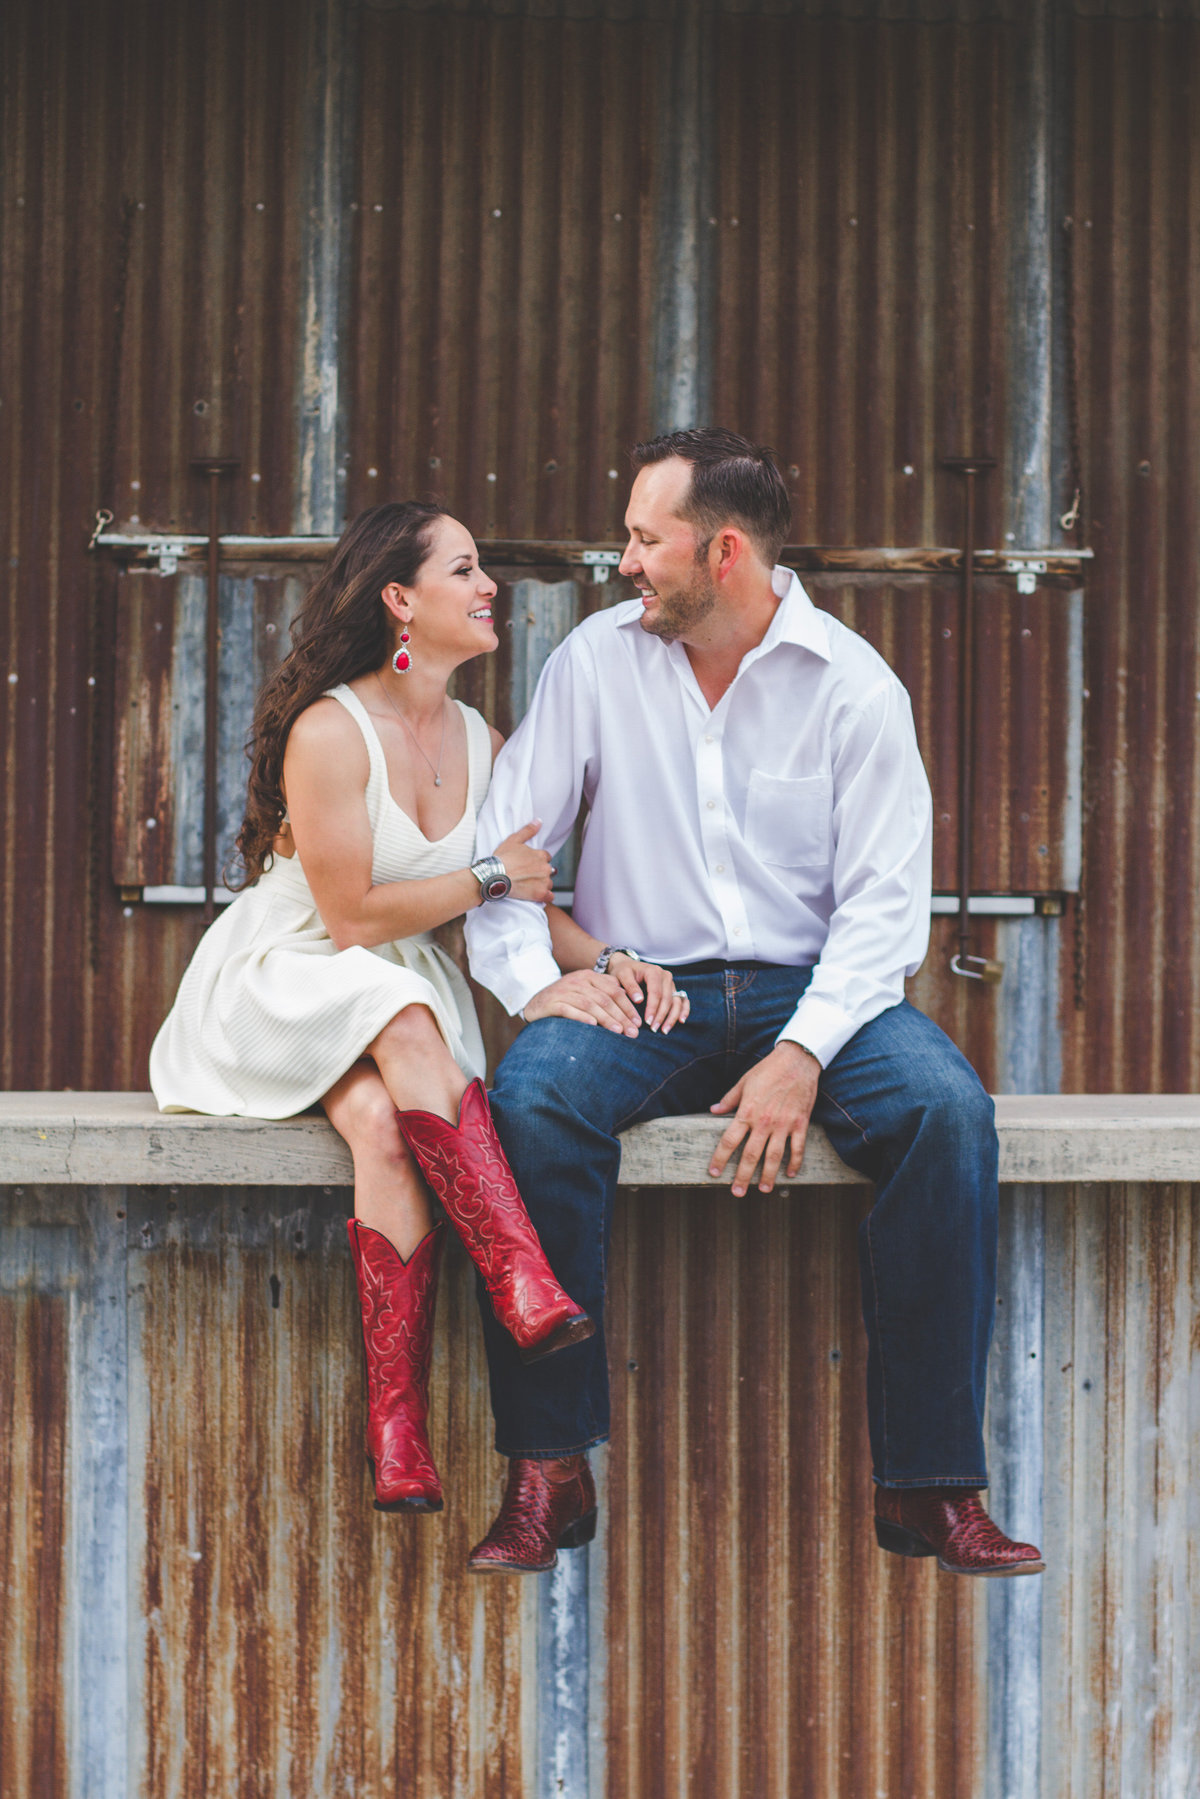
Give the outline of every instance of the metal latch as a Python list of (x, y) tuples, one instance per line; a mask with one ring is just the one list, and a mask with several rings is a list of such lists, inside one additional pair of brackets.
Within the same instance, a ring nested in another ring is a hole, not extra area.
[(180, 559), (185, 556), (187, 549), (186, 543), (172, 539), (150, 540), (146, 545), (144, 553), (149, 560), (157, 559), (159, 575), (165, 577), (175, 574)]
[(608, 582), (610, 569), (617, 567), (621, 559), (621, 552), (613, 550), (585, 550), (582, 557), (583, 565), (591, 568), (593, 584), (604, 584)]
[(1005, 572), (1017, 574), (1017, 591), (1023, 594), (1033, 594), (1036, 590), (1038, 575), (1044, 575), (1047, 571), (1047, 559), (1043, 557), (1011, 556), (1005, 559)]

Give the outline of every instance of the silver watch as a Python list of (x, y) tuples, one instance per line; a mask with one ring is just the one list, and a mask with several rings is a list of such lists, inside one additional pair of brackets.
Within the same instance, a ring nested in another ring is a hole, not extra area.
[(619, 946), (605, 945), (593, 966), (593, 972), (607, 973), (610, 960), (615, 954), (625, 954), (635, 961), (643, 960), (639, 951), (627, 946)]
[(497, 857), (493, 856), (480, 859), (471, 865), (471, 872), (480, 884), (481, 892), (481, 903), (506, 897), (511, 893), (512, 883), (502, 861)]

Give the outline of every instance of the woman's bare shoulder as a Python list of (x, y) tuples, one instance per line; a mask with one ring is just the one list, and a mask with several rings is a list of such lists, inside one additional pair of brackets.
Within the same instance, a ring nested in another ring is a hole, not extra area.
[(501, 732), (493, 726), (488, 726), (491, 739), (493, 762), (503, 745), (505, 740)]
[(360, 759), (366, 764), (367, 752), (360, 728), (343, 705), (331, 697), (322, 696), (304, 709), (296, 719), (289, 734), (287, 750), (289, 757), (295, 752), (306, 760), (327, 755), (335, 756), (343, 765), (348, 758)]

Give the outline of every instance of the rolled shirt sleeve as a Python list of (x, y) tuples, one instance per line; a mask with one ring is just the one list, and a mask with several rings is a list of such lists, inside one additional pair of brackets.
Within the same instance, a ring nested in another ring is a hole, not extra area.
[(928, 781), (919, 753), (908, 695), (897, 679), (886, 678), (867, 694), (844, 721), (833, 744), (834, 905), (827, 936), (810, 983), (778, 1041), (793, 1041), (809, 1050), (825, 1066), (863, 1025), (904, 998), (904, 979), (918, 970), (928, 947), (932, 872), (932, 805)]
[[(570, 638), (549, 657), (527, 715), (496, 758), (491, 785), (477, 824), (476, 843), (478, 856), (493, 855), (503, 840), (536, 818), (542, 821), (532, 843), (554, 855), (571, 834), (595, 755), (597, 738), (594, 676), (590, 661)], [(511, 1015), (522, 1011), (528, 1000), (560, 977), (543, 907), (527, 900), (490, 901), (467, 914), (464, 927), (471, 974), (494, 994)]]

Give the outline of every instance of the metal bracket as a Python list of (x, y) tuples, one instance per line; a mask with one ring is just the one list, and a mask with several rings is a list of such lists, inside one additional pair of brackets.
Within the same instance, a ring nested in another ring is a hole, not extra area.
[(179, 560), (187, 555), (187, 546), (185, 542), (172, 539), (152, 540), (146, 545), (144, 554), (148, 560), (157, 560), (159, 575), (165, 577), (175, 574)]
[(1031, 594), (1036, 591), (1038, 575), (1044, 575), (1047, 571), (1047, 561), (1045, 557), (1011, 556), (1005, 558), (1005, 572), (1017, 574), (1017, 591), (1023, 594)]
[(605, 550), (585, 550), (582, 557), (583, 565), (592, 569), (593, 584), (604, 584), (608, 582), (610, 569), (617, 567), (621, 559), (621, 552)]

